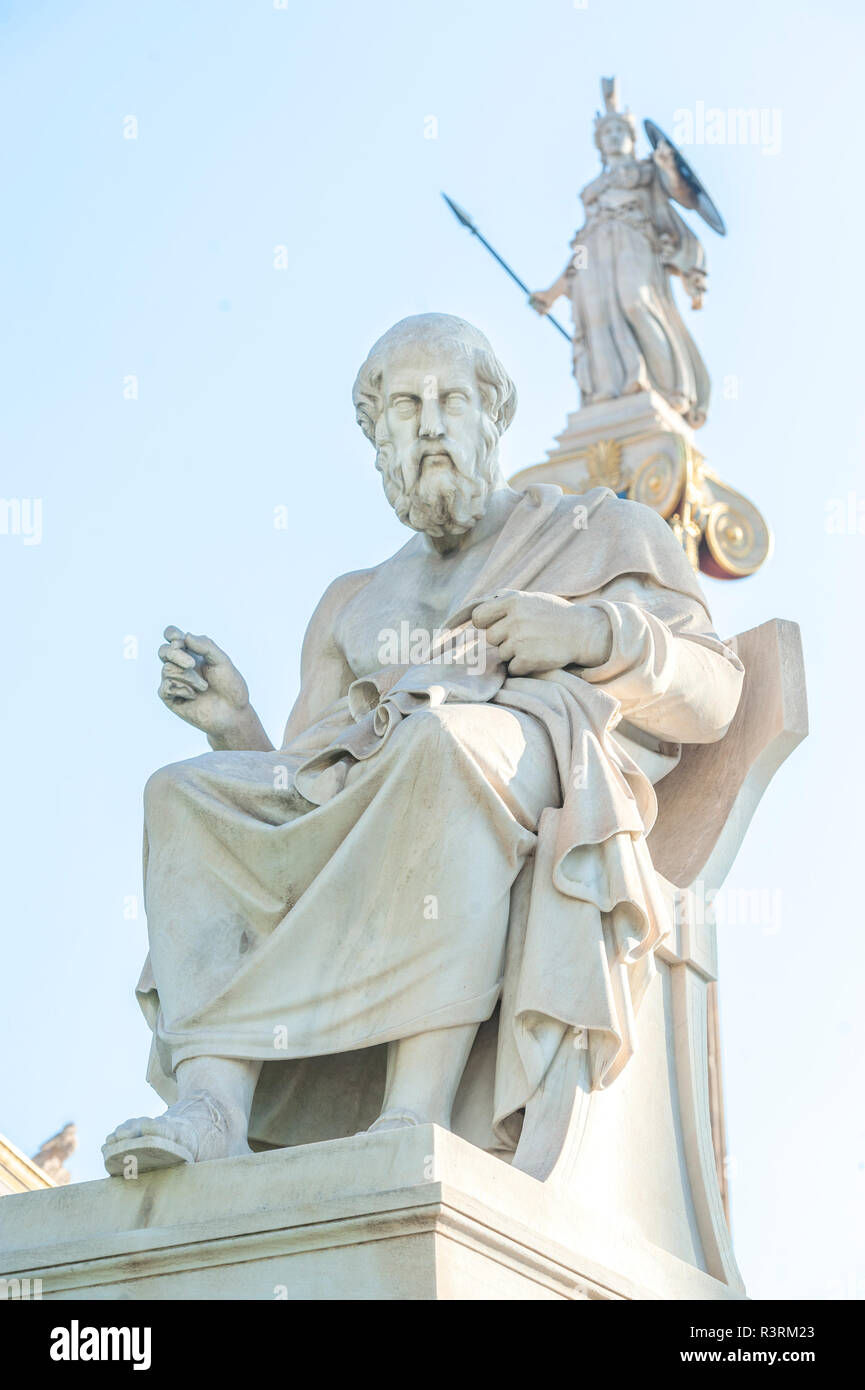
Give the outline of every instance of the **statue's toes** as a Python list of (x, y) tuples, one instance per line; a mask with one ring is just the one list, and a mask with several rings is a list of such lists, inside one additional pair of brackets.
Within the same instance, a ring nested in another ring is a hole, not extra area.
[(106, 1139), (106, 1145), (139, 1137), (143, 1131), (142, 1127), (147, 1121), (146, 1117), (137, 1117), (128, 1120), (116, 1128)]
[(118, 1128), (101, 1149), (106, 1169), (110, 1176), (134, 1178), (148, 1171), (195, 1162), (198, 1146), (196, 1135), (191, 1126), (163, 1117), (157, 1118), (143, 1117)]
[(196, 1132), (194, 1128), (189, 1122), (176, 1119), (168, 1114), (158, 1117), (150, 1117), (142, 1120), (140, 1133), (145, 1136), (156, 1136), (188, 1147), (195, 1144)]

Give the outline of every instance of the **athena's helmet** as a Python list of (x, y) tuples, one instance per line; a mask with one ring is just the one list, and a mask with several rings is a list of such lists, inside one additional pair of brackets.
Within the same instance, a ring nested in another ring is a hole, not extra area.
[(600, 139), (601, 133), (605, 126), (614, 122), (618, 124), (624, 124), (629, 128), (635, 145), (637, 137), (637, 129), (635, 117), (626, 109), (620, 111), (618, 103), (618, 82), (616, 77), (601, 79), (602, 94), (604, 101), (604, 113), (596, 113), (594, 128), (594, 142), (603, 155)]

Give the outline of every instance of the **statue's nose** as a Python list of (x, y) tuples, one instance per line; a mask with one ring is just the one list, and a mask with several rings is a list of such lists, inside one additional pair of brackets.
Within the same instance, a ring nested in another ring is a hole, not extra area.
[(443, 436), (444, 431), (440, 407), (437, 397), (429, 398), (423, 398), (419, 431), (420, 436), (426, 438), (439, 438)]

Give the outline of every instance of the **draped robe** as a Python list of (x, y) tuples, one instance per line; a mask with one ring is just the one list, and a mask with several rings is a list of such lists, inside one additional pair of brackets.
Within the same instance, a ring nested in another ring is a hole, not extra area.
[[(148, 1078), (168, 1103), (177, 1095), (172, 1071), (185, 1058), (204, 1055), (261, 1059), (263, 1065), (250, 1123), (250, 1139), (261, 1146), (336, 1137), (374, 1119), (381, 1097), (383, 1044), (438, 1028), (481, 1024), (463, 1084), (475, 1117), (471, 1137), (493, 1150), (513, 1150), (523, 1112), (563, 1041), (586, 1047), (592, 1088), (611, 1085), (637, 1046), (636, 1013), (655, 972), (652, 956), (671, 926), (645, 841), (657, 811), (653, 782), (677, 764), (681, 744), (722, 738), (738, 703), (743, 671), (737, 657), (717, 638), (691, 567), (665, 523), (651, 510), (600, 487), (579, 498), (541, 484), (520, 497), (426, 662), (359, 672), (343, 697), (278, 752), (215, 752), (163, 769), (151, 778), (145, 798), (145, 898), (151, 947), (137, 993), (154, 1035)], [(604, 665), (513, 678), (470, 623), (472, 608), (504, 589), (544, 592), (598, 606), (609, 617), (613, 645)], [(462, 658), (448, 662), (453, 633), (460, 635)], [(338, 621), (352, 623), (352, 600)]]
[[(584, 405), (641, 390), (655, 389), (696, 428), (704, 422), (709, 402), (710, 383), (706, 367), (676, 305), (669, 278), (670, 271), (683, 275), (704, 268), (704, 249), (666, 197), (653, 160), (635, 161), (604, 173), (582, 190), (587, 222), (573, 239), (575, 254), (565, 272), (571, 295), (574, 325), (574, 371)], [(667, 237), (670, 249), (662, 248), (661, 237)]]

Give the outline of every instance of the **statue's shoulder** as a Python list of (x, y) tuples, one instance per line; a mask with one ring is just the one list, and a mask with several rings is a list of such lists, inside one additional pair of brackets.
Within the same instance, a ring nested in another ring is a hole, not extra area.
[(584, 186), (580, 192), (580, 197), (582, 202), (586, 206), (597, 200), (610, 184), (609, 174), (606, 172), (602, 172)]
[(348, 572), (339, 576), (330, 583), (321, 598), (316, 610), (316, 616), (334, 618), (356, 594), (364, 588), (376, 574), (380, 566)]
[(554, 506), (556, 523), (566, 520), (577, 530), (594, 529), (596, 536), (602, 532), (613, 535), (638, 534), (655, 547), (680, 549), (665, 519), (644, 503), (619, 496), (607, 486), (598, 485), (581, 494), (571, 492), (563, 493)]
[(667, 521), (656, 511), (642, 502), (629, 498), (621, 497), (606, 486), (599, 486), (588, 491), (581, 500), (593, 499), (594, 510), (598, 520), (620, 532), (625, 530), (640, 534), (665, 550), (671, 548), (677, 551), (681, 549)]
[(520, 490), (520, 513), (526, 518), (531, 518), (534, 514), (538, 525), (557, 525), (564, 521), (572, 522), (572, 515), (576, 507), (587, 513), (593, 513), (603, 506), (606, 498), (618, 500), (609, 488), (599, 485), (579, 494), (556, 483), (532, 482)]
[(622, 522), (625, 516), (620, 509), (627, 505), (608, 487), (599, 484), (583, 493), (565, 490), (557, 484), (543, 483), (532, 483), (523, 490), (520, 514), (523, 525), (533, 532), (581, 532), (592, 526), (598, 534), (601, 530), (616, 529)]
[(556, 521), (567, 518), (572, 521), (573, 512), (577, 509), (587, 517), (592, 517), (605, 523), (622, 518), (621, 508), (628, 505), (625, 501), (617, 496), (608, 486), (598, 484), (582, 493), (563, 490), (556, 485), (545, 484), (540, 486), (551, 490), (554, 486), (556, 491), (562, 494), (555, 505)]
[(547, 546), (558, 538), (571, 554), (570, 543), (574, 546), (573, 557), (586, 584), (592, 578), (592, 590), (623, 574), (647, 574), (662, 586), (688, 595), (706, 608), (706, 602), (684, 550), (667, 522), (660, 514), (641, 502), (617, 496), (609, 487), (599, 485), (581, 494), (565, 493), (556, 500), (545, 519), (546, 526), (542, 539)]
[(380, 575), (384, 575), (391, 583), (399, 581), (388, 578), (392, 570), (400, 571), (406, 562), (421, 549), (421, 536), (414, 534), (398, 551), (372, 567), (348, 572), (335, 578), (324, 592), (316, 613), (327, 614), (332, 620), (364, 589)]

